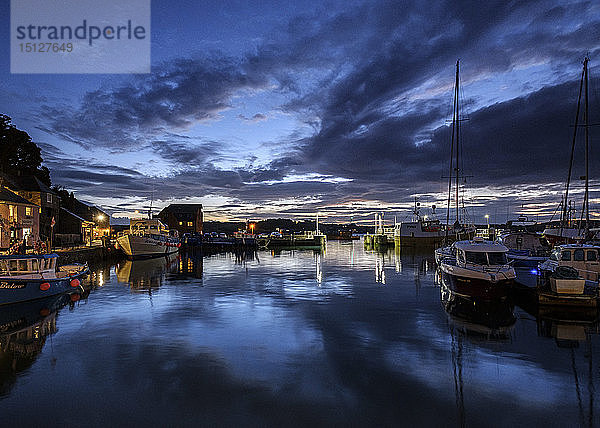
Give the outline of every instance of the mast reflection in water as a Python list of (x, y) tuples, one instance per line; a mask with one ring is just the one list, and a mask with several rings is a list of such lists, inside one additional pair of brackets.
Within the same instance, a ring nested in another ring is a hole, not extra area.
[[(516, 297), (494, 304), (461, 300), (447, 291), (436, 274), (432, 252), (400, 251), (368, 252), (360, 241), (329, 242), (325, 251), (296, 250), (234, 254), (183, 253), (178, 256), (95, 268), (86, 284), (90, 296), (72, 311), (59, 308), (50, 322), (31, 306), (34, 317), (18, 316), (20, 325), (35, 325), (45, 338), (32, 347), (33, 354), (15, 353), (1, 363), (3, 394), (0, 398), (0, 415), (13, 425), (39, 425), (46, 424), (88, 426), (132, 425), (157, 426), (188, 425), (246, 426), (335, 425), (370, 426), (425, 426), (564, 425), (593, 426), (600, 410), (595, 397), (599, 374), (595, 356), (600, 345), (596, 316), (581, 319), (537, 310)], [(68, 406), (40, 397), (69, 397)], [(12, 320), (0, 324), (11, 329)]]

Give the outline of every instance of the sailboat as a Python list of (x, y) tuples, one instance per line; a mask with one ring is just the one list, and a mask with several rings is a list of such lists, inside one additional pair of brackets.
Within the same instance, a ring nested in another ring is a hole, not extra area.
[[(561, 244), (580, 243), (593, 240), (598, 232), (590, 229), (589, 208), (589, 126), (588, 83), (588, 66), (589, 58), (586, 57), (583, 62), (583, 68), (581, 76), (575, 122), (571, 148), (570, 160), (564, 196), (561, 202), (561, 218), (559, 226), (546, 228), (543, 233), (545, 237), (552, 246)], [(581, 126), (579, 122), (582, 100), (583, 94), (584, 108), (583, 113), (585, 148), (585, 187), (584, 196), (581, 213), (581, 218), (577, 221), (572, 219), (572, 201), (568, 200), (573, 165), (573, 161), (578, 128)]]
[[(451, 150), (448, 187), (447, 210), (446, 220), (445, 239), (447, 244), (451, 241), (455, 241), (467, 239), (471, 239), (475, 233), (475, 227), (462, 222), (460, 218), (460, 201), (459, 197), (460, 193), (461, 175), (462, 172), (460, 168), (459, 156), (461, 152), (460, 147), (460, 124), (461, 120), (460, 116), (459, 93), (459, 62), (457, 59), (456, 66), (456, 72), (454, 94), (453, 111), (451, 145)], [(454, 194), (456, 215), (454, 224), (450, 226), (450, 219), (451, 203), (453, 192), (452, 185), (454, 181)]]
[[(459, 85), (459, 61), (457, 60), (456, 65), (453, 110), (450, 165), (449, 173), (446, 221), (444, 232), (444, 240), (445, 246), (435, 250), (436, 262), (440, 263), (443, 258), (451, 255), (449, 244), (454, 241), (466, 240), (472, 239), (475, 233), (475, 226), (461, 223), (460, 218), (460, 170), (459, 166), (460, 144), (460, 126)], [(450, 217), (451, 205), (453, 193), (455, 198), (456, 219), (453, 225), (450, 224)], [(453, 192), (453, 181), (455, 185)]]

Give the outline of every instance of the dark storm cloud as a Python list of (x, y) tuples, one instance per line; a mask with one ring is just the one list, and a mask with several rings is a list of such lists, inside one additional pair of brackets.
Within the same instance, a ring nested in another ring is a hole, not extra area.
[(121, 147), (132, 149), (147, 137), (173, 129), (184, 129), (199, 121), (214, 119), (223, 111), (230, 107), (230, 98), (238, 90), (258, 90), (267, 84), (266, 76), (258, 73), (246, 74), (237, 60), (225, 57), (196, 59), (178, 59), (165, 64), (158, 65), (149, 77), (135, 77), (128, 82), (114, 88), (102, 89), (86, 93), (80, 107), (76, 109), (66, 107), (56, 108), (45, 106), (44, 111), (46, 117), (50, 122), (50, 128), (55, 134), (86, 147), (93, 144), (116, 148)]
[(194, 166), (216, 160), (220, 159), (223, 151), (222, 143), (215, 141), (205, 141), (198, 143), (190, 143), (190, 141), (181, 141), (179, 136), (177, 140), (156, 140), (151, 143), (152, 150), (164, 159), (176, 164), (180, 164), (186, 166)]

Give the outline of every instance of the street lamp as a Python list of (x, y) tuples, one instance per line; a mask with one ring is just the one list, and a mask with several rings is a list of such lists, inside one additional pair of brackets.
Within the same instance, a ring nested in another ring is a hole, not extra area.
[(487, 229), (489, 230), (489, 215), (487, 214), (483, 217), (485, 217), (487, 225)]

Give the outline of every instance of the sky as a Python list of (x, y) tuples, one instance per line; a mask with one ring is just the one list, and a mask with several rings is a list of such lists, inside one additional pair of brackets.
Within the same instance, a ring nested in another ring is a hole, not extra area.
[[(566, 179), (583, 58), (589, 56), (590, 123), (600, 123), (600, 2), (594, 1), (287, 1), (235, 1), (151, 0), (151, 74), (10, 74), (9, 2), (0, 3), (0, 113), (6, 114), (41, 147), (44, 164), (50, 169), (52, 181), (116, 217), (126, 217), (152, 206), (157, 210), (171, 203), (203, 203), (206, 220), (254, 220), (279, 217), (306, 219), (319, 214), (323, 222), (373, 222), (374, 213), (383, 213), (386, 222), (408, 220), (416, 197), (426, 214), (445, 220), (450, 152), (453, 93), (456, 62), (460, 60), (461, 154), (464, 176), (461, 196), (473, 223), (500, 223), (524, 214), (541, 221), (555, 217)], [(590, 127), (590, 217), (600, 220), (600, 152), (597, 127)], [(582, 200), (583, 140), (577, 140), (571, 194), (577, 207)]]

